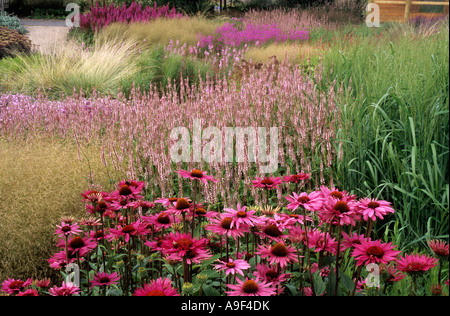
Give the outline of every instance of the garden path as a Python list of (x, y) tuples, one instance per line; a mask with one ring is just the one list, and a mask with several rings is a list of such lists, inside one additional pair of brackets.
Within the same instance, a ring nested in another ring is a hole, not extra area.
[(51, 52), (55, 45), (65, 45), (67, 42), (67, 36), (69, 29), (65, 24), (65, 20), (43, 20), (21, 19), (21, 23), (30, 31), (26, 34), (30, 39), (35, 49), (45, 54)]

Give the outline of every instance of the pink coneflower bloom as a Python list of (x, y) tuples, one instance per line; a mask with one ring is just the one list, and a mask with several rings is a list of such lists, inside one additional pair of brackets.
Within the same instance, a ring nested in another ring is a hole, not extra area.
[(56, 287), (56, 286), (49, 289), (49, 292), (51, 296), (70, 296), (75, 295), (80, 293), (80, 288), (77, 286), (71, 283), (67, 283), (63, 281), (61, 287)]
[(28, 289), (26, 290), (18, 293), (17, 296), (39, 296), (39, 292), (37, 290), (33, 289)]
[(296, 244), (300, 244), (305, 242), (305, 233), (304, 229), (300, 226), (296, 226), (289, 230), (288, 240), (289, 239), (292, 243)]
[(193, 205), (188, 199), (183, 198), (179, 198), (176, 202), (173, 203), (172, 207), (168, 208), (167, 211), (170, 212), (175, 215), (179, 215), (183, 213), (190, 212)]
[(116, 229), (110, 228), (109, 231), (110, 234), (105, 237), (109, 240), (118, 239), (122, 237), (123, 237), (125, 242), (129, 242), (130, 238), (133, 236), (138, 236), (148, 234), (149, 232), (145, 224), (142, 224), (139, 219), (138, 221), (123, 226), (119, 225)]
[(23, 281), (19, 279), (12, 279), (8, 277), (2, 284), (2, 286), (1, 290), (5, 293), (13, 295), (18, 293), (25, 289), (27, 287), (32, 285), (32, 279), (28, 279), (25, 281)]
[(143, 216), (141, 217), (144, 222), (155, 226), (155, 231), (159, 231), (161, 228), (165, 229), (169, 229), (175, 223), (181, 222), (180, 221), (180, 219), (176, 217), (171, 216), (169, 212), (167, 212), (163, 211), (163, 212), (156, 214), (147, 216)]
[(198, 249), (204, 249), (208, 241), (204, 238), (200, 239), (193, 238), (190, 233), (181, 233), (177, 232), (169, 234), (163, 242), (161, 246), (164, 250), (162, 251), (166, 254), (171, 255), (175, 254), (180, 258), (182, 258), (191, 252), (196, 253)]
[(281, 268), (285, 268), (289, 263), (298, 262), (297, 252), (295, 248), (291, 246), (287, 246), (282, 243), (278, 243), (272, 246), (270, 245), (263, 246), (265, 245), (258, 245), (258, 249), (255, 253), (260, 255), (262, 259), (263, 258), (268, 258), (268, 262), (271, 264), (279, 264)]
[(237, 209), (227, 208), (224, 209), (226, 216), (232, 217), (231, 228), (234, 226), (239, 229), (240, 225), (254, 226), (260, 223), (260, 221), (259, 217), (255, 216), (256, 210), (252, 210), (246, 211), (246, 206), (240, 206), (240, 204), (237, 204)]
[[(326, 267), (321, 268), (319, 274), (322, 277), (328, 277), (331, 271), (331, 270), (329, 266), (324, 266)], [(313, 274), (319, 270), (319, 268), (318, 263), (313, 263), (312, 266), (311, 271)]]
[(95, 204), (93, 203), (98, 203), (99, 200), (102, 200), (109, 195), (108, 192), (101, 192), (94, 190), (89, 190), (84, 192), (80, 195), (83, 197), (83, 200), (81, 201), (88, 202)]
[(248, 231), (248, 227), (245, 225), (241, 225), (239, 229), (235, 226), (232, 227), (233, 218), (223, 214), (223, 219), (222, 217), (210, 219), (211, 224), (205, 226), (205, 229), (210, 231), (219, 235), (224, 235), (230, 237), (230, 236), (236, 239), (237, 237), (241, 237), (245, 234), (243, 233)]
[(430, 257), (426, 255), (416, 254), (409, 255), (405, 253), (404, 257), (397, 260), (398, 269), (403, 272), (413, 276), (418, 274), (422, 274), (433, 268), (437, 265), (438, 259)]
[[(59, 270), (59, 269), (64, 268), (69, 264), (77, 261), (77, 257), (73, 251), (74, 250), (68, 249), (69, 258), (69, 262), (67, 264), (66, 252), (65, 250), (56, 253), (47, 260), (51, 268)], [(80, 261), (84, 261), (83, 257), (82, 259), (81, 257)]]
[(431, 240), (427, 242), (429, 243), (428, 244), (431, 249), (438, 258), (444, 259), (448, 259), (449, 255), (449, 244), (444, 241), (438, 240)]
[(243, 281), (236, 277), (237, 284), (227, 284), (227, 287), (233, 291), (226, 291), (227, 296), (274, 296), (276, 293), (276, 288), (271, 285), (273, 284), (264, 281), (260, 281), (258, 277), (255, 278), (255, 280), (249, 279), (246, 276), (245, 281)]
[(283, 179), (284, 182), (295, 183), (300, 183), (306, 180), (310, 179), (311, 174), (303, 173), (299, 173), (299, 174), (284, 176)]
[(312, 212), (320, 210), (322, 208), (323, 200), (322, 196), (321, 196), (320, 192), (314, 191), (309, 194), (303, 191), (299, 196), (294, 191), (293, 195), (287, 196), (284, 198), (290, 202), (287, 206), (287, 208), (293, 211), (297, 210), (300, 206), (307, 210)]
[(162, 252), (164, 249), (162, 246), (164, 239), (156, 237), (156, 239), (152, 240), (146, 240), (148, 241), (144, 242), (144, 245), (148, 246), (153, 251), (158, 251)]
[[(338, 244), (335, 238), (331, 238), (329, 234), (326, 234), (325, 233), (318, 230), (313, 230), (308, 232), (308, 244), (310, 249), (314, 249), (314, 252), (318, 252), (322, 251), (327, 252), (334, 254), (336, 253), (337, 249), (337, 244)], [(325, 240), (325, 235), (326, 235), (326, 239)], [(306, 241), (305, 239), (305, 243), (306, 245)]]
[(104, 287), (109, 286), (115, 284), (117, 284), (120, 279), (120, 276), (115, 272), (111, 273), (111, 274), (104, 272), (98, 272), (90, 281), (92, 285), (91, 288), (94, 288), (95, 286)]
[(49, 280), (51, 279), (45, 278), (44, 279), (38, 280), (35, 281), (35, 285), (40, 288), (45, 288), (49, 287), (51, 281)]
[(76, 236), (75, 237), (68, 241), (68, 249), (74, 253), (72, 254), (74, 254), (78, 253), (81, 258), (83, 256), (90, 252), (97, 247), (97, 242), (92, 239), (93, 238)]
[(367, 240), (367, 237), (366, 239), (364, 234), (362, 234), (358, 235), (357, 233), (353, 233), (353, 235), (349, 235), (344, 232), (342, 232), (343, 239), (342, 244), (342, 250), (348, 249), (349, 248), (353, 248), (357, 245), (360, 245), (362, 240)]
[[(285, 221), (289, 221), (293, 224), (295, 224), (297, 223), (303, 226), (305, 222), (313, 222), (313, 221), (312, 217), (306, 216), (305, 218), (303, 215), (299, 215), (294, 213), (286, 214), (287, 213), (282, 213), (279, 215), (287, 220)], [(287, 228), (289, 229), (293, 228), (291, 227)]]
[(320, 191), (324, 200), (326, 200), (330, 198), (336, 199), (341, 201), (350, 202), (356, 201), (356, 195), (351, 195), (346, 191), (341, 191), (334, 187), (332, 188), (331, 189), (325, 186), (320, 186)]
[(157, 280), (153, 280), (148, 284), (146, 284), (142, 287), (136, 289), (133, 296), (180, 296), (177, 291), (177, 290), (172, 287), (172, 281), (167, 278), (158, 278)]
[(250, 268), (250, 266), (247, 262), (247, 261), (239, 259), (235, 260), (231, 258), (229, 258), (228, 262), (220, 261), (220, 263), (215, 265), (215, 269), (219, 271), (225, 271), (225, 275), (232, 274), (234, 275), (238, 273), (244, 276), (244, 274), (242, 270), (246, 270)]
[(134, 207), (136, 208), (140, 208), (144, 214), (149, 210), (155, 207), (155, 204), (152, 202), (141, 200), (134, 202)]
[[(208, 259), (212, 257), (210, 250), (203, 247), (197, 247), (187, 251), (185, 256), (187, 264), (191, 265), (192, 264), (199, 264), (203, 261)], [(176, 253), (169, 254), (165, 259), (181, 262), (184, 258), (178, 254), (180, 253), (174, 252)]]
[(133, 194), (139, 195), (143, 190), (145, 185), (145, 182), (143, 181), (132, 180), (129, 180), (125, 181), (120, 181), (118, 184), (119, 189), (125, 185), (129, 187), (132, 190)]
[(392, 242), (385, 244), (378, 240), (373, 241), (369, 240), (361, 240), (361, 244), (355, 246), (351, 256), (355, 258), (357, 266), (371, 264), (371, 263), (378, 264), (387, 264), (392, 261), (396, 260), (397, 255), (402, 252), (394, 250), (395, 246), (392, 246)]
[(324, 204), (323, 210), (319, 213), (319, 218), (324, 222), (341, 225), (348, 225), (355, 226), (357, 221), (361, 220), (361, 216), (357, 207), (356, 207), (354, 202), (347, 202), (342, 200), (338, 200), (333, 198), (329, 198)]
[(255, 180), (252, 180), (252, 183), (254, 187), (256, 187), (270, 190), (271, 189), (275, 189), (278, 185), (282, 184), (282, 180), (281, 177), (273, 177), (263, 178), (256, 177)]
[(89, 218), (88, 218), (80, 220), (80, 225), (85, 226), (91, 228), (102, 225), (101, 224), (100, 221), (100, 219), (96, 219), (96, 218), (91, 217)]
[(69, 224), (62, 222), (61, 225), (57, 225), (57, 229), (55, 233), (61, 237), (67, 236), (68, 237), (81, 233), (82, 231), (77, 223)]
[(405, 274), (400, 271), (399, 271), (397, 267), (391, 264), (388, 267), (383, 269), (384, 273), (387, 273), (386, 281), (391, 283), (396, 282), (403, 280), (406, 276)]
[(369, 221), (369, 217), (373, 222), (378, 218), (383, 220), (385, 215), (389, 213), (395, 213), (394, 209), (391, 207), (391, 203), (386, 201), (368, 198), (362, 198), (357, 205), (365, 221)]
[(194, 169), (190, 172), (185, 170), (180, 170), (176, 172), (181, 176), (181, 177), (186, 178), (193, 180), (197, 180), (203, 182), (204, 184), (208, 184), (208, 181), (217, 182), (219, 181), (211, 176), (207, 175), (205, 171), (197, 170), (199, 169)]
[(256, 271), (253, 272), (253, 275), (267, 282), (270, 282), (276, 285), (280, 284), (284, 282), (290, 278), (291, 274), (285, 273), (278, 273), (277, 270), (276, 266), (271, 267), (271, 266), (264, 264), (257, 264), (255, 267)]
[[(155, 200), (154, 203), (162, 204), (163, 206), (168, 207), (173, 206), (173, 203), (177, 202), (178, 198), (174, 197), (170, 198), (160, 198)], [(184, 199), (188, 200), (189, 199), (185, 197)]]

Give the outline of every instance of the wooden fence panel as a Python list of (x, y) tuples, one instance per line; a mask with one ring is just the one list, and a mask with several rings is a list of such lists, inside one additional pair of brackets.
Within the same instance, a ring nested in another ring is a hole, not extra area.
[[(422, 1), (416, 0), (372, 0), (371, 2), (379, 5), (380, 9), (380, 22), (402, 22), (407, 21), (412, 18), (418, 16), (425, 16), (429, 17), (444, 16), (449, 14), (449, 0), (445, 0), (444, 2), (433, 0), (426, 0)], [(429, 6), (443, 6), (443, 13), (428, 13), (420, 12), (420, 7), (424, 5)]]

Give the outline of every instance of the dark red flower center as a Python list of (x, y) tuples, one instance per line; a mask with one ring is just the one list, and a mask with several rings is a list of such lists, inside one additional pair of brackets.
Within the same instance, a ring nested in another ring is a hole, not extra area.
[(407, 271), (410, 272), (416, 272), (423, 271), (424, 269), (424, 265), (422, 263), (416, 262), (412, 262), (407, 265)]
[(269, 185), (273, 185), (274, 182), (272, 182), (274, 181), (268, 178), (264, 179), (261, 181), (261, 184), (269, 186)]
[(271, 269), (269, 270), (265, 273), (265, 276), (270, 280), (274, 280), (278, 278), (278, 274), (275, 270)]
[(297, 200), (298, 202), (303, 204), (309, 202), (310, 200), (311, 199), (307, 196), (300, 196)]
[(335, 205), (334, 209), (337, 211), (339, 211), (341, 213), (346, 213), (350, 211), (350, 209), (347, 203), (343, 201), (338, 201)]
[(238, 211), (237, 213), (237, 217), (242, 218), (243, 218), (247, 217), (247, 213), (244, 211)]
[(228, 262), (226, 265), (227, 268), (233, 268), (237, 265), (236, 264), (232, 262)]
[(380, 206), (380, 204), (378, 202), (372, 201), (368, 203), (368, 207), (374, 209)]
[(258, 287), (259, 287), (257, 283), (256, 282), (252, 280), (249, 280), (245, 282), (242, 287), (243, 292), (250, 294), (252, 293), (256, 293), (258, 291)]
[(159, 290), (151, 290), (153, 291), (149, 291), (146, 295), (147, 296), (166, 296), (163, 291)]
[(277, 226), (274, 224), (270, 224), (265, 227), (264, 232), (266, 234), (269, 236), (273, 237), (277, 237), (281, 235), (281, 233)]
[(104, 236), (102, 231), (100, 230), (98, 231), (96, 231), (93, 236), (94, 238), (99, 239), (97, 238), (102, 238)]
[(119, 190), (119, 194), (125, 196), (131, 195), (132, 193), (132, 191), (128, 185), (124, 184)]
[(179, 199), (175, 197), (174, 198), (170, 198), (168, 199), (170, 203), (171, 202), (172, 203), (177, 201)]
[(201, 215), (206, 215), (206, 210), (202, 208), (197, 208), (195, 212), (197, 214), (195, 215), (203, 216)]
[(231, 227), (232, 219), (231, 217), (228, 217), (224, 218), (221, 222), (221, 227), (225, 229), (230, 229)]
[(186, 209), (190, 207), (190, 203), (185, 199), (183, 198), (179, 198), (181, 199), (178, 199), (175, 207), (177, 210), (181, 210)]
[(81, 237), (77, 236), (72, 239), (69, 244), (71, 248), (76, 249), (77, 249), (81, 248), (85, 246), (85, 242), (84, 241)]
[(12, 289), (19, 289), (23, 287), (24, 282), (20, 280), (15, 280), (17, 281), (14, 281), (9, 284), (9, 288)]
[(135, 231), (135, 229), (133, 225), (127, 225), (123, 227), (121, 232), (125, 234), (129, 234)]
[(367, 254), (373, 256), (380, 258), (382, 257), (384, 253), (383, 249), (378, 246), (370, 246), (366, 251)]
[(341, 192), (334, 190), (336, 191), (332, 191), (330, 194), (331, 196), (340, 200), (343, 198), (343, 194)]
[(187, 238), (183, 238), (176, 241), (176, 243), (175, 248), (181, 247), (181, 248), (186, 250), (192, 247), (193, 245), (193, 241)]
[(169, 216), (164, 213), (162, 214), (160, 214), (157, 219), (158, 223), (163, 224), (168, 224), (170, 223), (170, 219)]
[(190, 176), (191, 175), (192, 177), (199, 178), (203, 178), (203, 172), (201, 170), (195, 169), (191, 172)]
[(71, 227), (69, 226), (65, 226), (61, 228), (61, 231), (66, 232), (67, 232), (71, 231)]
[(102, 211), (106, 210), (108, 206), (106, 202), (104, 200), (100, 200), (97, 205), (99, 210)]
[(288, 253), (288, 251), (286, 247), (282, 244), (281, 243), (277, 243), (276, 245), (272, 247), (271, 252), (274, 255), (280, 257), (286, 257)]
[(106, 276), (104, 276), (100, 278), (99, 281), (101, 283), (105, 284), (110, 282), (110, 278)]

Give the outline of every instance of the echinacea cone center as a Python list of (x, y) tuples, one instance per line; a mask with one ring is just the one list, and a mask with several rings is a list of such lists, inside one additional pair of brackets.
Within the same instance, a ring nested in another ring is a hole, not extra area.
[(278, 278), (278, 274), (275, 270), (272, 269), (268, 270), (265, 274), (265, 275), (269, 280), (273, 280)]
[(77, 249), (81, 248), (85, 246), (85, 244), (84, 240), (80, 237), (77, 236), (72, 239), (69, 244), (71, 248), (76, 249)]
[(372, 201), (368, 203), (368, 207), (372, 209), (374, 209), (380, 206), (380, 204), (378, 202)]
[(104, 210), (108, 208), (106, 207), (108, 207), (106, 202), (102, 200), (100, 200), (97, 205), (99, 210)]
[(146, 295), (147, 296), (167, 296), (164, 294), (165, 293), (159, 290), (151, 290), (153, 291), (149, 291)]
[(367, 254), (373, 256), (378, 257), (378, 258), (382, 257), (384, 253), (383, 249), (378, 246), (370, 246), (366, 251)]
[(135, 231), (135, 228), (131, 225), (127, 225), (122, 228), (122, 233), (127, 234), (131, 233)]
[(237, 213), (237, 217), (241, 218), (245, 218), (247, 215), (248, 214), (244, 211), (238, 211)]
[(281, 235), (281, 233), (277, 226), (274, 224), (270, 224), (265, 227), (264, 232), (266, 234), (269, 236), (273, 237), (277, 237)]
[(338, 201), (335, 205), (334, 209), (337, 211), (339, 211), (341, 213), (346, 213), (350, 211), (350, 209), (347, 203), (343, 201)]
[(194, 169), (191, 173), (190, 175), (193, 177), (198, 178), (203, 178), (203, 172), (197, 169)]
[(263, 179), (261, 182), (261, 184), (266, 185), (272, 185), (274, 183), (273, 180), (266, 178), (268, 179)]
[(228, 217), (224, 218), (221, 222), (221, 227), (225, 229), (230, 229), (231, 227), (232, 219), (231, 217)]
[(158, 223), (163, 224), (168, 224), (170, 223), (170, 219), (169, 216), (164, 213), (162, 214), (160, 214), (157, 219)]
[(175, 207), (177, 210), (181, 210), (186, 209), (190, 207), (190, 203), (185, 199), (183, 198), (179, 198), (181, 199), (178, 199)]
[(276, 245), (272, 247), (271, 252), (274, 255), (280, 257), (286, 257), (288, 253), (287, 247), (280, 243), (277, 243)]
[(232, 262), (228, 262), (227, 264), (226, 262), (226, 267), (229, 268), (233, 268), (237, 265), (236, 264)]
[(343, 198), (343, 194), (341, 192), (337, 191), (333, 191), (330, 193), (330, 197), (331, 196), (340, 200)]
[(101, 283), (105, 284), (110, 282), (110, 278), (106, 276), (104, 276), (100, 278), (99, 281)]
[(71, 227), (69, 226), (65, 226), (61, 228), (62, 233), (63, 232), (67, 232), (71, 231)]
[(252, 293), (256, 293), (258, 290), (258, 285), (255, 281), (251, 280), (249, 280), (245, 282), (242, 287), (243, 292), (250, 294)]
[(297, 200), (298, 202), (303, 204), (309, 202), (310, 200), (308, 196), (300, 196)]
[(131, 195), (132, 193), (132, 191), (128, 185), (124, 184), (119, 190), (119, 194), (125, 196)]
[(24, 282), (20, 280), (15, 280), (17, 281), (14, 281), (9, 284), (9, 288), (12, 289), (21, 288), (23, 286)]
[(198, 215), (206, 215), (206, 210), (202, 208), (197, 208), (195, 212), (197, 216)]
[(170, 200), (168, 201), (172, 203), (177, 201), (179, 199), (175, 197), (167, 199)]
[(101, 238), (105, 236), (104, 235), (102, 231), (100, 230), (98, 231), (96, 231), (93, 236), (93, 237), (97, 239), (97, 238)]
[(183, 238), (176, 241), (176, 248), (179, 247), (183, 248), (184, 249), (188, 249), (192, 247), (193, 245), (193, 241), (189, 239), (185, 238)]

